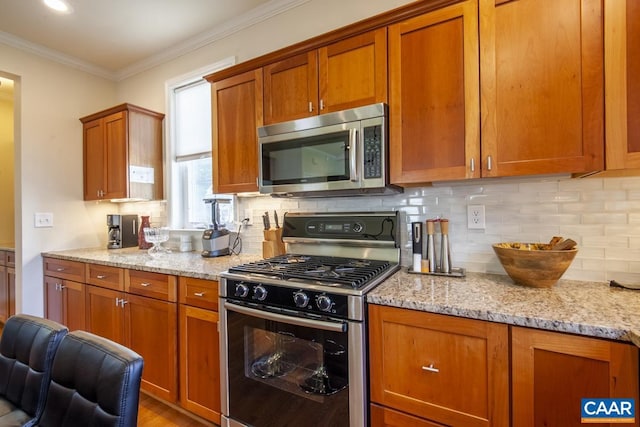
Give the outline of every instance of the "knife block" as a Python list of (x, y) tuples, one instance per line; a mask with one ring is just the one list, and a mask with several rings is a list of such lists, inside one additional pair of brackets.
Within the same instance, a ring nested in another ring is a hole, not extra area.
[(264, 231), (264, 240), (262, 243), (263, 254), (263, 258), (269, 258), (285, 254), (285, 246), (282, 240), (282, 228), (272, 228)]

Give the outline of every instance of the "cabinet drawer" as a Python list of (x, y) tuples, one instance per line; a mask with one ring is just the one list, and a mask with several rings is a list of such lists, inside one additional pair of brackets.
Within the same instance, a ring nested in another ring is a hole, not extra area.
[(85, 264), (81, 262), (48, 258), (44, 257), (44, 275), (79, 282), (85, 282)]
[(6, 251), (6, 258), (5, 256), (6, 265), (9, 267), (15, 267), (15, 252), (10, 251)]
[(179, 277), (180, 295), (179, 302), (185, 304), (206, 309), (218, 311), (218, 282), (216, 281), (201, 279), (186, 277)]
[(168, 301), (177, 302), (177, 281), (175, 276), (158, 273), (149, 272), (134, 270), (127, 270), (125, 279), (126, 287), (126, 291), (130, 293)]
[(370, 427), (405, 427), (409, 426), (414, 427), (445, 427), (444, 425), (435, 423), (415, 417), (410, 415), (373, 404), (370, 405), (371, 413), (371, 418)]
[(105, 288), (122, 291), (124, 290), (124, 270), (120, 268), (95, 264), (86, 264), (86, 281), (87, 283)]
[(370, 305), (370, 334), (371, 398), (373, 402), (447, 425), (494, 427), (508, 425), (509, 378), (508, 363), (508, 325), (404, 309)]

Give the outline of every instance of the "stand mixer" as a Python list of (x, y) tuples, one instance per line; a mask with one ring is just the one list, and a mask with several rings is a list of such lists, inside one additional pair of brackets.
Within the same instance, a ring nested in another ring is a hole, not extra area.
[(204, 231), (202, 241), (203, 250), (201, 255), (204, 257), (215, 257), (229, 255), (230, 253), (229, 247), (230, 235), (229, 231), (219, 226), (218, 221), (218, 204), (220, 201), (216, 199), (204, 199), (205, 204), (211, 203), (211, 215), (212, 223), (210, 228)]

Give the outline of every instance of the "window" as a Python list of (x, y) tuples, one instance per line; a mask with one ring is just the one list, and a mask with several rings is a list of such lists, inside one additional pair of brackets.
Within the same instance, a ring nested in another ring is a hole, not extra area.
[(212, 221), (211, 203), (206, 201), (215, 198), (225, 202), (219, 205), (218, 224), (223, 225), (233, 220), (235, 201), (231, 195), (214, 195), (212, 181), (211, 124), (211, 115), (210, 84), (201, 77), (233, 64), (233, 58), (219, 63), (209, 68), (175, 80), (167, 84), (169, 105), (169, 127), (167, 153), (169, 169), (170, 190), (168, 194), (170, 210), (169, 219), (172, 228), (181, 229), (190, 229), (207, 228)]

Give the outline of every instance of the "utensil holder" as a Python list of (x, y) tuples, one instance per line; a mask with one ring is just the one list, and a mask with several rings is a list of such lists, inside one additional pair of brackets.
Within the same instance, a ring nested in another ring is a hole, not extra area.
[(264, 231), (264, 241), (262, 242), (262, 246), (263, 258), (269, 258), (285, 254), (285, 246), (282, 240), (282, 228), (272, 228)]

